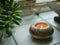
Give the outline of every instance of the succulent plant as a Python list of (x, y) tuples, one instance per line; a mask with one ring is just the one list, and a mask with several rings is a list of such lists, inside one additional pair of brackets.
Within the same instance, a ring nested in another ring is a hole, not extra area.
[(19, 7), (20, 8), (18, 3), (13, 0), (0, 0), (0, 30), (5, 30), (6, 34), (8, 34), (8, 36), (11, 36), (12, 34), (12, 28), (14, 27), (13, 24), (15, 24), (19, 25), (21, 21), (21, 17), (19, 12), (18, 11)]

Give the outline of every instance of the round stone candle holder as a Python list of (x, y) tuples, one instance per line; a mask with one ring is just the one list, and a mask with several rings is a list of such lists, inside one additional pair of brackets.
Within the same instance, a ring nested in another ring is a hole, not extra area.
[(32, 37), (38, 39), (46, 39), (51, 38), (54, 31), (53, 27), (51, 27), (48, 23), (44, 22), (38, 22), (38, 23), (31, 25), (29, 31)]

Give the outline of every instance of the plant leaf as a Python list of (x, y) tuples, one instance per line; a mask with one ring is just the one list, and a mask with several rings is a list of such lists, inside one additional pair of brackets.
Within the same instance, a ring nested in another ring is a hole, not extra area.
[(13, 4), (14, 0), (10, 0), (9, 4), (10, 6), (10, 8)]
[(20, 25), (18, 21), (17, 20), (13, 20), (14, 23), (18, 25)]
[(9, 26), (9, 28), (6, 28), (6, 33), (9, 37), (10, 36), (12, 35), (12, 30)]
[(15, 2), (14, 3), (12, 9), (13, 13), (14, 12), (17, 10), (18, 10), (19, 5)]
[(13, 18), (17, 20), (21, 20), (21, 17), (17, 16), (13, 16)]

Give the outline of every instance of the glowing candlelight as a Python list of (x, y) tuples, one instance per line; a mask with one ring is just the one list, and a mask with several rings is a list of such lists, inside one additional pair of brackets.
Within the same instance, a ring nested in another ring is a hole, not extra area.
[(43, 28), (42, 24), (41, 27), (42, 28)]
[(48, 26), (49, 25), (43, 22), (38, 22), (40, 23), (36, 23), (35, 26), (38, 28), (44, 28)]

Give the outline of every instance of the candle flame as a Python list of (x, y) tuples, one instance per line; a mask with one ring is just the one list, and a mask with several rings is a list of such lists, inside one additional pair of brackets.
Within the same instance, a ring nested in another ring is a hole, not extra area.
[(42, 23), (37, 23), (35, 26), (38, 28), (44, 28), (49, 25), (45, 24), (47, 23), (40, 22)]
[(41, 28), (43, 28), (43, 25), (41, 25)]

